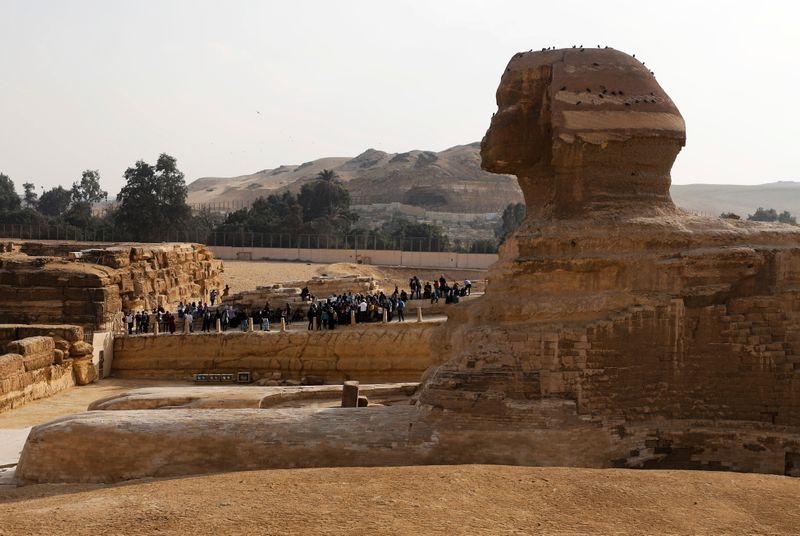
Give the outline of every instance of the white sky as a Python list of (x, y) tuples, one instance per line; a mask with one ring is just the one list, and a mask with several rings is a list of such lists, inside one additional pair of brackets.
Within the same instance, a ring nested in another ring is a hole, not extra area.
[(674, 183), (706, 182), (744, 184), (800, 179), (800, 63), (800, 3), (793, 1), (685, 1), (657, 2), (597, 0), (592, 2), (482, 1), (248, 1), (0, 0), (0, 169), (18, 185), (30, 180), (38, 186), (70, 185), (85, 168), (100, 169), (103, 185), (112, 195), (120, 191), (123, 170), (141, 158), (153, 163), (161, 151), (176, 156), (188, 182), (202, 176), (232, 176), (328, 156), (354, 156), (371, 147), (391, 152), (415, 149), (436, 150), (480, 140), (495, 109), (494, 93), (506, 63), (515, 52), (551, 46), (609, 45), (642, 58), (677, 104), (687, 122), (688, 141), (673, 170)]

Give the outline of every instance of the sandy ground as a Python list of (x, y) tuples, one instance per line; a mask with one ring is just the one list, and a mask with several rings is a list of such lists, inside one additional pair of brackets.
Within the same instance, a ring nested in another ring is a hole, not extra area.
[(252, 261), (224, 261), (223, 281), (230, 286), (230, 292), (235, 293), (263, 286), (290, 281), (308, 280), (316, 276), (326, 275), (331, 276), (360, 275), (371, 276), (378, 280), (383, 287), (391, 291), (395, 285), (407, 289), (409, 278), (416, 275), (423, 281), (430, 281), (443, 275), (450, 281), (458, 281), (460, 285), (466, 277), (475, 283), (474, 290), (481, 291), (486, 271), (464, 270), (438, 270), (390, 267), (382, 267), (349, 263), (321, 264), (298, 262)]
[(492, 466), (429, 466), (425, 467), (305, 469), (231, 473), (189, 478), (138, 481), (114, 486), (80, 485), (40, 485), (0, 491), (0, 534), (18, 536), (30, 534), (190, 534), (194, 536), (210, 534), (372, 534), (378, 535), (461, 534), (634, 535), (653, 534), (720, 535), (731, 534), (797, 534), (800, 527), (797, 497), (800, 492), (800, 480), (776, 476), (702, 472), (610, 470)]
[(25, 428), (48, 422), (58, 417), (75, 413), (85, 411), (90, 403), (98, 399), (140, 387), (168, 386), (175, 385), (187, 386), (193, 384), (186, 382), (167, 381), (147, 379), (141, 380), (108, 378), (85, 386), (74, 387), (56, 394), (51, 397), (34, 401), (23, 406), (7, 412), (0, 413), (0, 429)]

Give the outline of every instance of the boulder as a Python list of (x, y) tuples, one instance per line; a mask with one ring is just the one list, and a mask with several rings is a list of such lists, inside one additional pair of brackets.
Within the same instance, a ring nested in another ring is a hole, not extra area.
[(91, 357), (86, 357), (84, 358), (73, 360), (73, 369), (75, 376), (75, 381), (77, 385), (86, 385), (95, 381), (98, 377), (97, 370), (93, 362)]
[(70, 356), (78, 358), (92, 354), (93, 350), (93, 346), (90, 344), (83, 341), (80, 341), (73, 343), (69, 350)]
[(58, 364), (62, 364), (64, 360), (65, 352), (62, 350), (58, 348), (57, 347), (54, 351), (53, 363)]

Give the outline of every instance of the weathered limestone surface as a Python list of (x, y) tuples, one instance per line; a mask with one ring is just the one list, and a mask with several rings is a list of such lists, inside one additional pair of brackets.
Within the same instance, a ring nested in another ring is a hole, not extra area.
[(239, 371), (251, 371), (264, 376), (271, 372), (281, 372), (284, 378), (299, 379), (306, 375), (322, 376), (329, 382), (339, 382), (352, 378), (367, 382), (418, 381), (421, 375), (434, 361), (430, 342), (438, 324), (406, 322), (385, 327), (374, 325), (346, 327), (332, 331), (268, 332), (243, 332), (233, 331), (205, 334), (148, 335), (116, 338), (114, 344), (113, 376), (117, 377), (175, 379), (190, 379), (194, 373), (235, 373)]
[[(170, 408), (200, 409), (269, 408), (289, 403), (317, 400), (338, 400), (342, 390), (342, 385), (263, 387), (257, 386), (204, 386), (182, 387), (156, 387), (136, 389), (97, 400), (88, 406), (88, 410), (132, 410)], [(412, 396), (419, 384), (414, 382), (406, 383), (389, 383), (360, 385), (361, 393), (376, 399), (381, 399)]]
[(408, 449), (409, 419), (416, 410), (412, 405), (355, 409), (277, 409), (273, 410), (245, 409), (178, 409), (166, 411), (93, 411), (61, 418), (31, 430), (15, 474), (20, 483), (72, 481), (77, 482), (111, 482), (148, 476), (169, 476), (270, 467), (321, 467), (335, 465), (371, 466), (425, 463), (428, 453), (423, 449)]
[[(613, 50), (573, 49), (516, 55), (509, 64), (497, 93), (499, 109), (482, 144), (483, 165), (491, 171), (517, 174), (529, 209), (525, 223), (505, 245), (488, 276), (491, 283), (483, 299), (455, 311), (446, 326), (448, 344), (442, 364), (430, 372), (420, 394), (420, 404), (493, 422), (501, 429), (532, 419), (552, 400), (573, 401), (574, 407), (564, 406), (565, 415), (578, 415), (613, 437), (656, 424), (669, 435), (651, 454), (646, 466), (729, 468), (790, 473), (800, 429), (800, 340), (796, 324), (800, 318), (800, 230), (793, 226), (697, 217), (677, 211), (668, 196), (670, 166), (685, 140), (684, 124), (676, 107), (644, 66), (631, 57)], [(617, 458), (606, 456), (600, 465), (641, 466), (642, 445)], [(695, 429), (692, 420), (727, 421), (713, 440)], [(772, 448), (752, 442), (751, 429), (776, 437)], [(591, 465), (591, 460), (576, 455), (575, 463)], [(772, 462), (755, 463), (759, 451)]]
[(97, 372), (92, 360), (92, 346), (82, 341), (83, 331), (79, 326), (58, 325), (54, 326), (10, 325), (0, 325), (0, 351), (7, 352), (0, 355), (0, 412), (14, 408), (36, 399), (47, 397), (76, 384), (81, 385), (94, 381), (97, 377)]
[(153, 308), (158, 305), (171, 306), (181, 300), (196, 300), (208, 296), (211, 289), (221, 287), (221, 265), (205, 247), (197, 244), (139, 244), (105, 245), (40, 241), (2, 243), (0, 258), (0, 321), (30, 323), (72, 323), (96, 329), (108, 329), (114, 314), (123, 309)]
[[(431, 338), (431, 352), (440, 362), (425, 373), (415, 406), (329, 410), (237, 410), (226, 417), (223, 412), (119, 412), (114, 418), (88, 413), (35, 428), (26, 446), (18, 473), (25, 482), (103, 480), (245, 468), (329, 465), (390, 465), (400, 463), (493, 463), (609, 467), (679, 468), (753, 471), (800, 476), (800, 231), (792, 226), (696, 217), (675, 210), (668, 193), (671, 166), (686, 138), (682, 116), (646, 68), (635, 59), (615, 50), (569, 49), (515, 55), (503, 75), (497, 95), (499, 109), (481, 146), (486, 170), (517, 175), (529, 209), (524, 224), (502, 247), (499, 262), (491, 268), (485, 297), (452, 310), (450, 319)], [(133, 445), (121, 458), (83, 455), (88, 439)]]

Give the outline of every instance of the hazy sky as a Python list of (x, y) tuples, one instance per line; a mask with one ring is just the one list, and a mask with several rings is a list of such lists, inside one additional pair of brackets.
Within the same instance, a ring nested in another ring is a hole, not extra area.
[(673, 170), (673, 182), (756, 183), (800, 178), (800, 114), (797, 94), (800, 89), (800, 4), (796, 1), (599, 1), (586, 2), (488, 1), (242, 1), (0, 0), (0, 169), (20, 185), (27, 180), (46, 187), (74, 182), (85, 168), (100, 169), (103, 186), (115, 195), (121, 186), (123, 170), (141, 158), (153, 163), (161, 151), (174, 155), (188, 182), (202, 176), (232, 176), (328, 156), (354, 156), (371, 147), (391, 152), (419, 149), (436, 150), (481, 139), (495, 110), (494, 93), (506, 63), (515, 52), (551, 46), (609, 45), (642, 58), (677, 104), (687, 122), (688, 141)]

